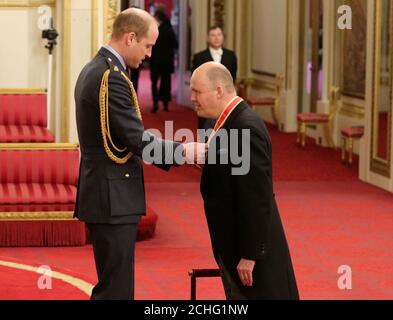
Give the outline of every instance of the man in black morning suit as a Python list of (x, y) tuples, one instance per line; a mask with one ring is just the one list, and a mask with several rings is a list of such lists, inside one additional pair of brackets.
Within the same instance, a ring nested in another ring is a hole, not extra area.
[(150, 65), (151, 84), (153, 101), (153, 106), (152, 113), (157, 113), (159, 106), (159, 101), (162, 101), (164, 107), (164, 111), (169, 111), (169, 104), (171, 100), (171, 75), (175, 69), (174, 63), (175, 55), (175, 51), (178, 47), (177, 39), (169, 18), (166, 15), (164, 9), (156, 9), (155, 17), (159, 24), (159, 36), (152, 52), (152, 56), (149, 61)]
[[(135, 92), (129, 77), (128, 69), (138, 67), (146, 57), (151, 56), (151, 50), (158, 36), (158, 27), (155, 19), (143, 10), (132, 8), (120, 13), (114, 23), (111, 41), (101, 49), (93, 60), (85, 66), (79, 76), (75, 90), (76, 113), (78, 134), (81, 152), (81, 159), (75, 216), (86, 223), (92, 240), (98, 278), (98, 282), (92, 293), (91, 299), (134, 299), (134, 248), (138, 223), (141, 217), (146, 212), (145, 195), (142, 166), (142, 158), (168, 171), (171, 164), (181, 164), (184, 156), (188, 161), (192, 156), (190, 150), (195, 148), (196, 144), (181, 144), (157, 138), (145, 132)], [(155, 147), (154, 152), (145, 155), (144, 151), (147, 146), (151, 149)]]
[[(222, 274), (222, 279), (227, 299), (299, 299), (295, 276), (286, 239), (273, 192), (272, 177), (272, 149), (269, 134), (263, 122), (236, 93), (232, 78), (228, 70), (220, 64), (210, 62), (203, 65), (195, 71), (191, 79), (192, 99), (195, 105), (198, 115), (217, 120), (216, 128), (217, 134), (209, 138), (208, 160), (203, 169), (201, 181), (201, 189), (214, 255)], [(241, 155), (241, 163), (233, 155)], [(239, 133), (238, 140), (232, 134)], [(227, 132), (228, 142), (223, 137)], [(225, 117), (229, 109), (233, 111)]]
[[(230, 72), (235, 83), (236, 82), (238, 65), (237, 64), (237, 58), (235, 52), (230, 50), (223, 47), (225, 39), (223, 31), (220, 27), (214, 26), (209, 28), (208, 33), (208, 43), (209, 47), (207, 49), (195, 54), (193, 58), (192, 67), (192, 72), (194, 72), (198, 67), (207, 62), (213, 61), (221, 64), (225, 66)], [(198, 129), (209, 129), (214, 127), (214, 120), (198, 117)]]

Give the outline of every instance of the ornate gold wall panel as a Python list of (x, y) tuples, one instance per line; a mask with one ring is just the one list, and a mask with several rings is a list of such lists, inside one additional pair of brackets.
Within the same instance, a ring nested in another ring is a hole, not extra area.
[[(393, 102), (392, 97), (393, 67), (393, 6), (389, 0), (375, 0), (374, 5), (374, 20), (373, 31), (374, 35), (373, 46), (373, 71), (372, 94), (372, 115), (371, 146), (371, 153), (370, 170), (385, 177), (390, 178), (391, 174), (391, 119)], [(387, 90), (382, 87), (385, 80), (388, 76), (387, 84)], [(385, 118), (386, 111), (382, 107), (386, 103), (388, 110)]]
[(111, 36), (112, 31), (112, 27), (118, 13), (119, 13), (118, 2), (117, 0), (104, 0), (104, 43), (108, 42)]
[(363, 99), (365, 98), (366, 78), (367, 28), (367, 0), (345, 0), (338, 3), (348, 5), (353, 9), (353, 16), (352, 21), (354, 29), (342, 31), (344, 32), (342, 47), (342, 67), (341, 71), (343, 95)]
[(221, 27), (224, 31), (225, 25), (224, 26), (225, 17), (225, 5), (224, 0), (214, 0), (213, 6), (214, 10), (214, 25), (217, 26)]
[(365, 118), (365, 108), (363, 107), (352, 104), (347, 103), (343, 103), (340, 109), (339, 114), (342, 115), (352, 118), (362, 120)]

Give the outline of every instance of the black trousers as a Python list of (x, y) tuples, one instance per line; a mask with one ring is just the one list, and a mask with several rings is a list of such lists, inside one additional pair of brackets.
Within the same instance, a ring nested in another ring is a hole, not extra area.
[[(163, 68), (151, 67), (151, 77), (152, 93), (154, 105), (156, 108), (158, 101), (162, 101), (164, 104), (164, 106), (168, 106), (169, 101), (171, 101), (171, 74), (170, 70), (166, 70)], [(160, 81), (159, 88), (158, 87), (158, 81)]]
[(93, 246), (96, 267), (98, 279), (98, 283), (94, 288), (91, 297), (92, 300), (134, 300), (134, 252), (137, 229), (137, 224), (110, 225), (108, 224), (87, 224)]

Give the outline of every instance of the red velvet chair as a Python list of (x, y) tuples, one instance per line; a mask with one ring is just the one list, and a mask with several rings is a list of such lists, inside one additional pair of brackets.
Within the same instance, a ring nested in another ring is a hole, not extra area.
[(46, 93), (24, 93), (10, 90), (6, 93), (0, 93), (0, 143), (28, 142), (54, 142), (55, 140), (54, 136), (47, 128), (47, 116)]
[[(341, 130), (342, 142), (342, 161), (345, 165), (346, 162), (350, 167), (352, 165), (353, 159), (353, 144), (355, 139), (360, 139), (363, 137), (364, 133), (364, 127), (362, 126), (358, 126), (356, 127), (352, 127), (344, 128)], [(346, 155), (346, 151), (348, 151), (348, 161), (347, 163)]]
[(335, 147), (332, 135), (332, 128), (336, 113), (338, 109), (337, 102), (337, 97), (340, 89), (334, 86), (331, 90), (329, 105), (329, 113), (314, 113), (316, 112), (301, 113), (297, 115), (298, 128), (297, 141), (298, 145), (304, 148), (306, 143), (306, 131), (307, 127), (312, 126), (324, 125), (324, 131), (325, 137), (330, 147)]

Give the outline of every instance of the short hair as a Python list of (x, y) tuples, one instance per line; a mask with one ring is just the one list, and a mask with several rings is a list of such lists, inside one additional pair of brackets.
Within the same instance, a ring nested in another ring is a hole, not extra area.
[(212, 66), (207, 70), (206, 75), (208, 82), (211, 87), (213, 87), (219, 84), (223, 86), (226, 93), (232, 93), (237, 90), (236, 89), (234, 85), (234, 81), (232, 76), (228, 69), (224, 66), (222, 65), (218, 65), (216, 66)]
[(220, 29), (224, 36), (224, 33), (223, 28), (217, 25), (213, 25), (215, 26), (210, 26), (208, 29), (208, 33), (209, 35), (211, 31), (218, 29)]
[(112, 39), (119, 40), (124, 34), (132, 32), (136, 34), (138, 40), (147, 36), (147, 34), (152, 23), (156, 21), (149, 14), (143, 10), (135, 8), (130, 8), (121, 12), (116, 18), (113, 24), (112, 33)]

